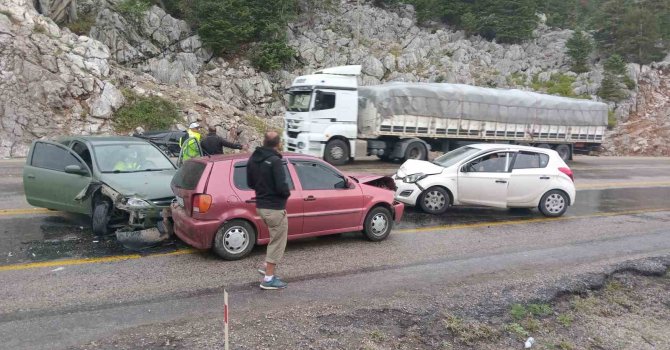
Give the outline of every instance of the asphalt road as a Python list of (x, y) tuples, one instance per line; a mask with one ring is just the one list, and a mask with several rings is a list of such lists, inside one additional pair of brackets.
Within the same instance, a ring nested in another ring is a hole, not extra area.
[[(30, 209), (23, 199), (20, 176), (22, 163), (0, 160), (0, 286), (0, 348), (15, 349), (66, 348), (96, 341), (136, 345), (142, 339), (159, 338), (165, 328), (182, 335), (183, 348), (208, 348), (220, 346), (222, 289), (230, 291), (236, 348), (263, 347), (265, 343), (253, 335), (276, 323), (272, 316), (284, 310), (307, 310), (296, 317), (305, 323), (338, 310), (354, 310), (384, 305), (412, 304), (418, 302), (462, 295), (464, 290), (493, 290), (510, 281), (542, 285), (554, 279), (635, 258), (670, 255), (670, 158), (614, 158), (578, 157), (572, 164), (578, 189), (577, 203), (561, 219), (546, 219), (535, 211), (470, 208), (453, 209), (439, 218), (410, 209), (386, 242), (367, 243), (357, 233), (291, 242), (279, 274), (290, 283), (289, 289), (279, 292), (260, 292), (255, 268), (262, 262), (264, 249), (256, 249), (249, 258), (234, 262), (221, 261), (208, 252), (194, 251), (177, 242), (133, 252), (112, 240), (92, 237), (85, 217)], [(363, 161), (343, 167), (344, 171), (393, 173), (399, 164)], [(300, 340), (296, 329), (280, 328), (276, 332)]]

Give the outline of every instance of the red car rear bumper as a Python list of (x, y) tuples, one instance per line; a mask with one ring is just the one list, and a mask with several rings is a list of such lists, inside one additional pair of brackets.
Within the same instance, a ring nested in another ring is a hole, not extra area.
[(395, 223), (399, 223), (400, 222), (404, 212), (404, 204), (396, 201), (393, 202), (394, 215), (394, 219)]
[(186, 214), (185, 210), (177, 205), (173, 204), (170, 209), (174, 224), (174, 233), (183, 241), (194, 248), (201, 249), (208, 249), (212, 247), (214, 237), (221, 224), (216, 220), (196, 220)]

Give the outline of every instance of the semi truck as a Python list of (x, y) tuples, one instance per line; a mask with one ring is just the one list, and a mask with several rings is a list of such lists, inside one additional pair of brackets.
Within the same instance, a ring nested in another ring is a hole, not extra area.
[(284, 150), (321, 157), (333, 165), (342, 165), (357, 157), (375, 155), (385, 160), (427, 159), (431, 150), (446, 152), (470, 143), (490, 142), (528, 145), (556, 150), (565, 161), (572, 159), (573, 154), (598, 152), (607, 127), (608, 105), (599, 102), (542, 94), (514, 89), (486, 88), (460, 84), (395, 82), (372, 86), (358, 86), (358, 79), (361, 73), (360, 64), (323, 69), (312, 74), (297, 77), (286, 90), (288, 103), (285, 117)]

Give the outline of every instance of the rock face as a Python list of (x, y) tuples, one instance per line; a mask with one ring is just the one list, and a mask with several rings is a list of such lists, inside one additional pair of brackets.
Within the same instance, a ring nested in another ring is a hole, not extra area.
[(0, 117), (0, 157), (26, 156), (31, 141), (40, 137), (68, 134), (82, 134), (112, 132), (111, 127), (106, 119), (123, 103), (123, 98), (114, 85), (106, 81), (110, 71), (109, 50), (104, 44), (86, 37), (80, 37), (60, 28), (50, 19), (38, 14), (26, 0), (3, 0), (0, 4), (0, 97)]

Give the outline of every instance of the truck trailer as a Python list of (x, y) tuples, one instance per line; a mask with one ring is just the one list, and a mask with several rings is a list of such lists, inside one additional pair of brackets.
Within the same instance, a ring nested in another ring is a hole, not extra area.
[(285, 116), (284, 150), (321, 157), (333, 165), (341, 165), (357, 157), (375, 155), (385, 160), (427, 159), (430, 150), (448, 151), (470, 143), (492, 142), (525, 145), (555, 149), (566, 162), (575, 153), (590, 153), (599, 150), (607, 126), (608, 106), (603, 103), (536, 93), (514, 89), (484, 88), (461, 84), (392, 82), (374, 86), (358, 86), (358, 77), (361, 72), (361, 65), (328, 68), (296, 78), (287, 90), (288, 104)]

